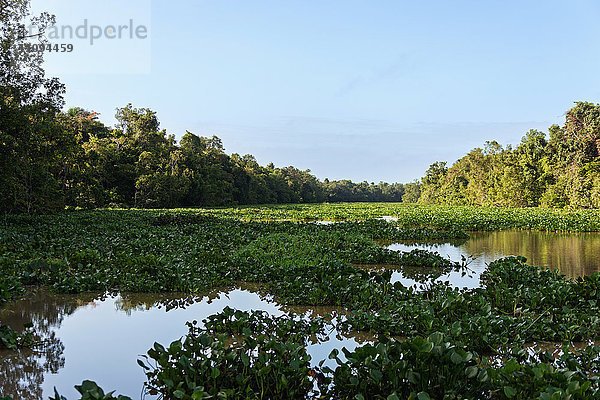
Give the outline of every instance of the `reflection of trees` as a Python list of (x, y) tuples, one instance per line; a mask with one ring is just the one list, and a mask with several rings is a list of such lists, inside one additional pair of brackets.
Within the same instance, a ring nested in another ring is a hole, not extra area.
[(407, 266), (391, 264), (353, 264), (356, 266), (371, 272), (375, 272), (382, 273), (388, 270), (399, 272), (402, 276), (404, 278), (410, 279), (418, 283), (425, 283), (434, 281), (440, 277), (453, 271), (453, 270), (462, 271), (462, 267), (458, 264), (456, 268), (446, 266), (442, 267)]
[(121, 292), (115, 300), (115, 305), (117, 310), (124, 311), (127, 315), (131, 315), (134, 311), (146, 311), (155, 308), (159, 309), (164, 308), (168, 311), (175, 309), (184, 309), (196, 303), (205, 302), (209, 304), (225, 295), (226, 296), (235, 290), (241, 290), (253, 293), (258, 295), (262, 301), (273, 302), (273, 296), (268, 292), (263, 284), (246, 282), (240, 282), (234, 286), (214, 288), (208, 291), (197, 293), (133, 293)]
[[(168, 294), (128, 293), (121, 293), (119, 297), (115, 301), (115, 305), (118, 310), (123, 311), (129, 316), (136, 311), (146, 311), (155, 308), (164, 308), (168, 311), (175, 309), (184, 309), (194, 304), (202, 301), (207, 295), (198, 295), (188, 294), (184, 295)], [(218, 296), (218, 292), (214, 297), (208, 296), (208, 304)]]
[(449, 245), (455, 247), (459, 247), (465, 244), (470, 238), (459, 239), (453, 238), (454, 239), (434, 240), (384, 240), (386, 239), (378, 240), (380, 239), (374, 241), (381, 246), (386, 247), (397, 243), (401, 243), (408, 246), (415, 245), (426, 245), (426, 246), (434, 249), (442, 247)]
[(553, 268), (570, 277), (589, 275), (600, 270), (600, 233), (554, 233), (523, 231), (499, 231), (488, 233), (471, 233), (469, 241), (462, 246), (465, 252), (472, 254), (479, 254), (492, 252), (497, 255), (518, 255), (526, 257), (530, 265)]
[(24, 299), (8, 304), (6, 308), (0, 310), (0, 320), (4, 324), (9, 325), (15, 329), (21, 329), (25, 323), (32, 322), (36, 334), (42, 343), (33, 350), (21, 350), (15, 351), (3, 350), (0, 355), (0, 395), (5, 396), (10, 395), (17, 399), (42, 399), (42, 385), (45, 373), (55, 373), (64, 366), (65, 361), (63, 356), (64, 346), (54, 332), (61, 324), (65, 316), (71, 314), (79, 307), (98, 299), (98, 295), (67, 296), (51, 295), (44, 291), (35, 289), (29, 292)]
[(124, 311), (127, 315), (131, 315), (134, 311), (146, 311), (155, 308), (164, 308), (168, 311), (175, 309), (184, 309), (194, 304), (204, 301), (209, 304), (216, 299), (232, 290), (231, 288), (220, 288), (201, 293), (193, 294), (171, 293), (122, 293), (116, 298), (115, 303), (117, 310)]
[(379, 336), (375, 334), (369, 332), (363, 331), (338, 331), (336, 334), (336, 338), (342, 341), (349, 340), (353, 340), (359, 344), (373, 343), (377, 341)]

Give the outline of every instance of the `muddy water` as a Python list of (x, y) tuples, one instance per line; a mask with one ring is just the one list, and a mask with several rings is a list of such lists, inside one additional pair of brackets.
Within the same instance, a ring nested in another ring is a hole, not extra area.
[[(455, 286), (472, 288), (479, 286), (479, 276), (489, 263), (500, 258), (510, 256), (522, 256), (527, 258), (527, 263), (531, 265), (554, 269), (558, 269), (561, 273), (571, 278), (579, 276), (590, 275), (600, 270), (600, 233), (553, 233), (522, 231), (497, 231), (495, 232), (469, 232), (470, 238), (463, 243), (422, 243), (408, 242), (388, 244), (388, 249), (400, 251), (410, 251), (414, 249), (424, 249), (437, 252), (444, 257), (448, 257), (454, 261), (461, 261), (461, 257), (474, 257), (470, 262), (469, 266), (474, 273), (470, 276), (464, 276), (460, 273), (451, 273), (440, 278), (448, 281)], [(408, 278), (399, 271), (394, 273), (392, 279), (410, 285), (416, 282)]]
[[(191, 296), (135, 294), (105, 295), (90, 294), (84, 295), (53, 295), (41, 290), (33, 292), (25, 299), (9, 304), (0, 311), (0, 321), (20, 330), (25, 322), (31, 321), (46, 344), (44, 348), (37, 351), (0, 351), (0, 396), (12, 395), (15, 399), (36, 399), (49, 398), (55, 386), (66, 398), (78, 398), (73, 386), (87, 379), (95, 380), (102, 388), (135, 398), (140, 398), (146, 376), (135, 361), (156, 343), (167, 344), (180, 338), (187, 333), (186, 321), (196, 320), (200, 321), (210, 315), (222, 311), (225, 306), (242, 310), (265, 310), (273, 316), (291, 312), (315, 316), (343, 311), (330, 308), (315, 309), (281, 306), (246, 288), (209, 293), (203, 296)], [(308, 346), (308, 351), (314, 363), (326, 358), (332, 349), (344, 346), (351, 349), (371, 338), (362, 334), (344, 338), (333, 331), (328, 342)]]

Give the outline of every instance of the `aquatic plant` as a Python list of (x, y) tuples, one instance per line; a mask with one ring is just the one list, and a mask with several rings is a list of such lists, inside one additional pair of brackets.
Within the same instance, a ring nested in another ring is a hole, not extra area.
[[(481, 287), (462, 290), (433, 279), (450, 271), (466, 272), (466, 262), (454, 262), (430, 251), (395, 252), (382, 247), (381, 240), (463, 241), (469, 229), (599, 230), (597, 210), (568, 211), (397, 205), (393, 204), (253, 207), (170, 211), (103, 210), (42, 216), (10, 216), (0, 222), (0, 302), (18, 296), (26, 286), (42, 286), (63, 294), (87, 291), (176, 292), (196, 293), (241, 282), (258, 282), (262, 293), (273, 296), (284, 305), (337, 305), (347, 310), (347, 316), (336, 323), (338, 331), (368, 331), (379, 336), (381, 341), (333, 355), (337, 369), (315, 368), (306, 352), (306, 338), (319, 335), (328, 323), (229, 310), (208, 318), (203, 326), (191, 323), (185, 339), (166, 348), (156, 344), (143, 363), (148, 372), (148, 390), (178, 398), (227, 395), (231, 398), (301, 398), (318, 395), (324, 398), (426, 398), (431, 397), (518, 398), (521, 392), (532, 398), (592, 398), (597, 394), (598, 354), (594, 347), (578, 354), (567, 350), (563, 359), (527, 358), (521, 352), (526, 343), (537, 341), (568, 342), (600, 338), (600, 273), (570, 281), (556, 272), (529, 266), (523, 258), (508, 258), (491, 263), (481, 277)], [(395, 268), (413, 268), (422, 285), (408, 288), (390, 279)], [(27, 341), (18, 339), (19, 333), (0, 327), (3, 343), (27, 345)], [(346, 220), (326, 226), (310, 222), (307, 218)], [(373, 270), (353, 264), (381, 265), (385, 267)], [(402, 378), (393, 378), (392, 369), (406, 372)], [(374, 219), (390, 215), (399, 219), (390, 221)], [(420, 363), (427, 359), (435, 368)], [(496, 360), (486, 365), (486, 356)], [(426, 389), (424, 382), (436, 383)], [(406, 340), (388, 339), (399, 336)]]
[(205, 327), (201, 329), (196, 322), (188, 323), (189, 333), (182, 341), (174, 341), (167, 348), (157, 343), (148, 352), (148, 356), (138, 362), (147, 372), (147, 389), (150, 394), (159, 394), (165, 398), (190, 399), (218, 398), (239, 399), (309, 399), (314, 390), (312, 377), (320, 372), (310, 366), (310, 357), (306, 351), (306, 342), (311, 333), (322, 331), (322, 324), (314, 321), (309, 322), (288, 317), (271, 317), (263, 312), (246, 313), (227, 308), (222, 312), (204, 321)]
[(139, 363), (146, 370), (149, 392), (169, 398), (188, 399), (218, 398), (241, 399), (317, 398), (322, 399), (417, 399), (445, 398), (552, 399), (556, 398), (593, 399), (600, 394), (600, 380), (597, 375), (600, 365), (600, 346), (591, 346), (577, 353), (566, 347), (557, 359), (546, 351), (539, 351), (529, 356), (521, 349), (504, 359), (491, 360), (439, 333), (402, 340), (384, 337), (350, 351), (346, 349), (332, 351), (328, 358), (335, 360), (335, 368), (324, 366), (325, 360), (320, 360), (311, 368), (311, 360), (306, 351), (308, 333), (323, 331), (325, 322), (304, 321), (292, 316), (272, 317), (260, 312), (249, 313), (227, 309), (204, 320), (205, 327), (189, 322), (189, 332), (183, 340), (172, 342), (167, 348), (157, 343)]
[(33, 325), (29, 323), (24, 326), (25, 329), (21, 332), (16, 331), (7, 325), (2, 325), (0, 322), (0, 349), (5, 349), (14, 350), (25, 347), (32, 347), (37, 342), (31, 329)]
[[(80, 400), (132, 400), (130, 397), (121, 395), (113, 395), (114, 391), (105, 394), (103, 389), (96, 384), (96, 382), (88, 380), (84, 380), (81, 385), (74, 385), (75, 389), (81, 394)], [(54, 392), (54, 396), (50, 397), (50, 400), (67, 400), (64, 396), (60, 395), (55, 387)]]

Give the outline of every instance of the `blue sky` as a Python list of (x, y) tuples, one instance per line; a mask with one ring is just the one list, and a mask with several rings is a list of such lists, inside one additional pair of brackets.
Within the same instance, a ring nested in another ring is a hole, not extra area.
[[(516, 144), (529, 128), (544, 130), (564, 120), (564, 113), (577, 100), (600, 102), (600, 1), (322, 1), (311, 0), (271, 1), (183, 1), (145, 1), (124, 11), (97, 7), (103, 2), (84, 0), (32, 0), (36, 10), (45, 9), (56, 14), (58, 22), (75, 18), (72, 3), (88, 9), (90, 19), (123, 21), (148, 18), (150, 31), (147, 59), (121, 49), (92, 64), (102, 67), (100, 73), (67, 73), (73, 61), (55, 56), (50, 72), (67, 84), (67, 106), (79, 106), (99, 112), (104, 123), (113, 124), (114, 109), (130, 103), (157, 111), (162, 127), (179, 138), (188, 130), (202, 136), (219, 135), (228, 153), (253, 154), (261, 164), (290, 165), (310, 170), (320, 178), (405, 182), (421, 177), (430, 163), (439, 160), (452, 162), (487, 140)], [(120, 74), (111, 67), (128, 58), (146, 63), (137, 72)]]

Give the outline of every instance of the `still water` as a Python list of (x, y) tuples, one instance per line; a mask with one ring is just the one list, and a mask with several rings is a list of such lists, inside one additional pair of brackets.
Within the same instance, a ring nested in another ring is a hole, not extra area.
[[(592, 274), (600, 270), (600, 233), (554, 233), (523, 231), (498, 231), (494, 232), (469, 232), (470, 238), (462, 243), (430, 243), (408, 242), (388, 244), (387, 248), (399, 251), (410, 251), (414, 249), (424, 249), (437, 252), (442, 256), (447, 257), (454, 261), (461, 261), (461, 257), (473, 257), (469, 261), (469, 268), (474, 272), (469, 276), (464, 276), (460, 273), (451, 273), (440, 278), (448, 281), (455, 286), (472, 288), (479, 286), (479, 276), (485, 269), (489, 263), (500, 258), (510, 256), (522, 256), (527, 258), (527, 264), (553, 269), (557, 269), (560, 273), (572, 278)], [(401, 282), (406, 285), (413, 285), (414, 281), (406, 277), (399, 271), (394, 273), (392, 280)]]
[[(301, 308), (282, 306), (248, 288), (218, 291), (202, 296), (183, 296), (159, 294), (81, 295), (54, 295), (42, 290), (34, 291), (25, 299), (10, 303), (0, 311), (0, 321), (17, 329), (22, 328), (24, 323), (32, 321), (36, 331), (47, 344), (41, 351), (0, 351), (0, 397), (10, 395), (17, 399), (47, 399), (56, 387), (60, 393), (69, 399), (78, 397), (73, 385), (79, 384), (85, 379), (94, 380), (107, 391), (116, 389), (117, 393), (127, 395), (134, 399), (141, 397), (145, 375), (136, 362), (140, 355), (145, 354), (155, 341), (165, 345), (184, 336), (187, 332), (186, 321), (196, 320), (200, 321), (210, 315), (222, 311), (225, 306), (241, 310), (265, 310), (273, 316), (291, 312), (313, 317), (326, 314), (337, 314), (334, 308)], [(309, 345), (308, 350), (315, 364), (321, 359), (325, 359), (334, 348), (346, 347), (352, 349), (373, 337), (357, 334), (344, 338), (333, 331), (325, 343)]]
[[(291, 312), (314, 316), (333, 313), (343, 314), (343, 310), (327, 308), (296, 308), (279, 305), (270, 298), (259, 295), (258, 288), (246, 287), (194, 296), (131, 294), (109, 295), (53, 295), (41, 290), (30, 293), (26, 299), (8, 304), (0, 312), (0, 321), (17, 329), (30, 320), (47, 344), (44, 349), (36, 351), (0, 351), (0, 396), (12, 395), (16, 399), (47, 399), (56, 387), (66, 398), (79, 398), (73, 386), (88, 378), (94, 380), (107, 390), (116, 390), (135, 399), (141, 397), (145, 375), (135, 361), (157, 342), (167, 344), (180, 338), (188, 332), (184, 322), (192, 320), (200, 321), (210, 315), (222, 311), (225, 306), (242, 310), (264, 310), (275, 316)], [(441, 244), (405, 243), (388, 244), (390, 249), (408, 251), (417, 248), (435, 251), (456, 261), (460, 261), (462, 256), (475, 256), (469, 265), (473, 272), (471, 277), (454, 272), (440, 278), (460, 287), (475, 287), (479, 285), (479, 275), (491, 261), (508, 255), (520, 255), (528, 258), (528, 264), (556, 269), (570, 277), (592, 274), (600, 269), (600, 233), (561, 234), (520, 231), (500, 231), (502, 232), (471, 233), (469, 239), (463, 243)], [(374, 338), (359, 334), (344, 338), (334, 331), (327, 342), (309, 346), (308, 351), (315, 363), (326, 358), (332, 349), (344, 346), (352, 350), (358, 345)], [(393, 278), (409, 285), (414, 284), (406, 270), (404, 274), (395, 270)]]

